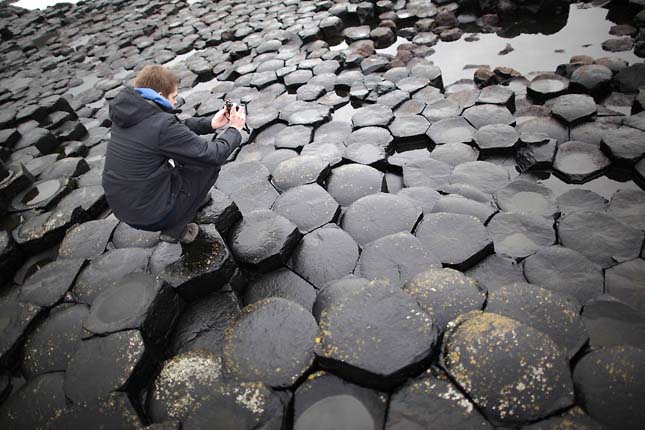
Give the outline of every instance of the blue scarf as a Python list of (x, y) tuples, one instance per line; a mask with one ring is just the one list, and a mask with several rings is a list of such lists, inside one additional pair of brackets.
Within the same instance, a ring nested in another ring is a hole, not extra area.
[(136, 92), (146, 99), (152, 101), (169, 110), (174, 110), (174, 107), (170, 101), (154, 90), (150, 88), (134, 88)]

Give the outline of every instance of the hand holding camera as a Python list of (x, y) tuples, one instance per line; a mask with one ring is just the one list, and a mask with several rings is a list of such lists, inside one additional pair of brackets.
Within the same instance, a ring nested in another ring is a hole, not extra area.
[(227, 99), (223, 108), (216, 113), (211, 122), (212, 129), (220, 128), (224, 126), (228, 123), (230, 126), (240, 130), (246, 130), (246, 108), (235, 104), (229, 99)]

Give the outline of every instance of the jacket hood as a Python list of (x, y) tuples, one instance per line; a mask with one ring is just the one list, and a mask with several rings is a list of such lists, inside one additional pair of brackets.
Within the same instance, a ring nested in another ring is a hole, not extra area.
[(128, 128), (137, 124), (147, 118), (165, 110), (161, 107), (148, 101), (131, 87), (124, 87), (113, 100), (109, 103), (109, 117), (113, 123), (122, 128)]

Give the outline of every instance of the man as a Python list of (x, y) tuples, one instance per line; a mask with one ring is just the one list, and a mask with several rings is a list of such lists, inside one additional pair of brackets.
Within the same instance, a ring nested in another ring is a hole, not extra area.
[[(148, 65), (135, 78), (135, 88), (124, 87), (109, 105), (109, 114), (112, 121), (111, 139), (108, 144), (102, 182), (108, 203), (117, 218), (135, 228), (150, 231), (162, 231), (161, 239), (170, 242), (191, 243), (197, 235), (198, 227), (192, 221), (198, 210), (209, 199), (209, 192), (216, 180), (221, 166), (242, 140), (240, 130), (245, 126), (245, 110), (236, 105), (219, 111), (211, 118), (191, 118), (182, 123), (175, 114), (178, 80), (170, 70), (158, 65)], [(228, 124), (228, 129), (210, 142), (199, 136), (211, 133)], [(169, 163), (170, 158), (174, 161), (174, 166)]]

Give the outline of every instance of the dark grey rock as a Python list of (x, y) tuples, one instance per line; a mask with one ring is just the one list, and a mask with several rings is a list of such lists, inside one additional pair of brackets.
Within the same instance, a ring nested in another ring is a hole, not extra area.
[[(195, 218), (195, 222), (199, 224), (214, 224), (220, 234), (227, 235), (231, 227), (241, 219), (241, 214), (236, 204), (225, 194), (213, 187), (210, 191), (210, 200), (208, 204), (200, 209)], [(117, 232), (113, 233), (116, 237)]]
[(578, 251), (594, 262), (606, 268), (618, 261), (622, 261), (637, 257), (643, 243), (644, 233), (631, 226), (626, 225), (612, 217), (600, 212), (586, 211), (582, 212), (574, 212), (566, 216), (558, 224), (558, 236), (563, 246)]
[(281, 148), (296, 149), (301, 148), (311, 142), (313, 132), (313, 128), (302, 125), (297, 125), (295, 126), (287, 127), (281, 130), (275, 137), (275, 148)]
[(245, 185), (231, 193), (230, 197), (239, 209), (242, 215), (246, 215), (253, 211), (261, 209), (270, 209), (273, 204), (279, 195), (275, 188), (271, 184), (268, 180), (261, 181)]
[(490, 124), (482, 127), (475, 133), (474, 138), (478, 148), (485, 154), (492, 153), (501, 153), (509, 151), (512, 151), (519, 140), (519, 135), (515, 129), (509, 125), (505, 124)]
[(22, 372), (29, 380), (37, 376), (46, 373), (63, 371), (67, 368), (68, 362), (81, 340), (83, 324), (89, 313), (88, 307), (84, 305), (63, 305), (53, 309), (46, 320), (39, 324), (27, 338), (24, 347), (24, 356), (21, 367)]
[(608, 295), (601, 295), (597, 299), (589, 301), (582, 310), (582, 317), (590, 338), (589, 344), (594, 349), (614, 346), (629, 345), (643, 349), (645, 345), (645, 314), (636, 310), (628, 305)]
[(81, 342), (69, 361), (67, 370), (65, 374), (65, 395), (76, 403), (81, 403), (87, 399), (94, 399), (118, 390), (135, 390), (144, 386), (147, 369), (144, 341), (140, 333), (134, 329), (111, 334), (105, 337), (97, 337)]
[(412, 204), (409, 200), (397, 195), (382, 193), (376, 193), (361, 198), (353, 202), (344, 213), (341, 222), (341, 227), (354, 238), (359, 245), (363, 246), (375, 240), (387, 235), (400, 232), (412, 232), (422, 215), (421, 209)]
[(603, 197), (593, 191), (581, 189), (572, 189), (562, 194), (555, 199), (562, 215), (566, 215), (576, 211), (605, 211), (608, 205), (608, 201)]
[(462, 163), (455, 167), (452, 173), (452, 182), (463, 183), (473, 185), (482, 191), (490, 194), (504, 187), (510, 180), (508, 171), (501, 166), (485, 161), (471, 161), (473, 162)]
[(550, 189), (545, 186), (537, 184), (531, 181), (519, 179), (508, 184), (504, 187), (495, 192), (494, 196), (498, 207), (503, 211), (510, 212), (521, 212), (548, 217), (552, 217), (559, 212), (553, 193)]
[(463, 116), (465, 119), (477, 129), (481, 128), (487, 125), (497, 124), (515, 125), (515, 119), (510, 111), (506, 107), (489, 104), (484, 104), (482, 105), (477, 105), (470, 107), (464, 111)]
[(554, 167), (565, 179), (568, 183), (583, 183), (602, 175), (612, 162), (604, 155), (598, 147), (583, 142), (569, 141), (558, 146), (558, 150), (555, 157)]
[(426, 214), (416, 230), (415, 234), (426, 248), (440, 259), (444, 265), (461, 270), (465, 270), (475, 264), (487, 255), (493, 252), (493, 242), (482, 223), (476, 218), (468, 215), (444, 213)]
[(340, 211), (340, 207), (330, 194), (317, 184), (308, 184), (292, 188), (281, 195), (274, 204), (272, 210), (288, 219), (296, 225), (301, 233), (305, 234), (334, 220), (338, 215)]
[(405, 116), (397, 116), (388, 127), (390, 132), (394, 138), (394, 145), (396, 150), (401, 151), (410, 149), (423, 148), (427, 147), (431, 143), (429, 137), (426, 133), (431, 124), (421, 115), (407, 115)]
[(347, 207), (357, 200), (368, 195), (386, 191), (385, 181), (383, 173), (371, 167), (353, 164), (349, 164), (332, 169), (331, 173), (327, 181), (327, 190), (332, 197), (343, 207)]
[(3, 317), (0, 327), (0, 363), (6, 367), (13, 363), (13, 354), (20, 348), (23, 337), (26, 335), (30, 324), (36, 319), (41, 312), (40, 307), (30, 303), (24, 303), (9, 301), (3, 301), (0, 305), (0, 310)]
[(94, 426), (119, 430), (135, 430), (141, 428), (142, 423), (137, 411), (131, 402), (127, 394), (118, 392), (110, 394), (98, 399), (92, 399), (76, 403), (57, 414), (50, 421), (47, 428), (63, 428), (73, 430), (78, 430)]
[(432, 213), (434, 208), (441, 196), (437, 191), (429, 187), (406, 187), (399, 191), (397, 195), (407, 198), (416, 206), (418, 206), (422, 210), (424, 214)]
[(294, 430), (306, 430), (318, 428), (323, 422), (335, 428), (350, 424), (354, 428), (370, 430), (382, 429), (385, 420), (386, 404), (384, 395), (376, 391), (352, 384), (330, 373), (323, 371), (318, 371), (310, 376), (295, 392), (294, 403)]
[(28, 277), (21, 288), (19, 299), (24, 302), (34, 303), (40, 306), (47, 307), (52, 306), (63, 298), (72, 285), (85, 261), (83, 258), (79, 259), (58, 260), (49, 263)]
[(491, 217), (497, 212), (497, 209), (492, 206), (488, 203), (484, 203), (469, 199), (460, 195), (452, 195), (447, 195), (441, 196), (434, 206), (431, 212), (441, 212), (468, 215), (477, 218), (482, 224), (486, 224)]
[(501, 212), (494, 216), (488, 224), (487, 229), (492, 237), (495, 244), (495, 250), (497, 254), (519, 259), (526, 257), (537, 252), (542, 248), (553, 245), (556, 240), (555, 231), (553, 227), (554, 220), (540, 216), (523, 213)]
[(605, 66), (596, 64), (582, 66), (576, 69), (571, 76), (571, 85), (572, 89), (584, 92), (590, 94), (595, 97), (598, 97), (608, 93), (609, 91), (613, 75), (612, 70)]
[(609, 203), (608, 209), (607, 213), (616, 219), (626, 224), (637, 228), (641, 230), (645, 230), (645, 221), (642, 216), (645, 212), (645, 191), (640, 190), (620, 189), (614, 193)]
[(445, 119), (447, 119), (459, 116), (463, 110), (457, 101), (450, 99), (444, 99), (446, 100), (441, 100), (428, 104), (423, 110), (422, 115), (432, 123)]
[[(523, 323), (495, 313), (474, 313), (466, 315), (452, 324), (445, 336), (442, 354), (442, 365), (456, 382), (469, 396), (487, 418), (498, 425), (518, 425), (542, 418), (573, 404), (573, 388), (566, 354), (547, 335)], [(494, 371), (503, 365), (508, 371), (502, 373)], [(538, 377), (540, 385), (531, 382)]]
[(293, 271), (305, 279), (317, 288), (322, 288), (327, 282), (339, 279), (353, 272), (359, 256), (359, 250), (358, 246), (351, 236), (339, 228), (333, 227), (324, 227), (313, 231), (304, 236), (292, 254), (291, 259), (287, 264)]
[(622, 164), (633, 165), (645, 154), (645, 132), (629, 127), (621, 127), (617, 129), (608, 131), (602, 138), (601, 147), (614, 161)]
[(283, 161), (279, 164), (274, 171), (272, 179), (276, 187), (283, 191), (302, 185), (322, 182), (329, 173), (329, 163), (318, 156), (314, 155), (303, 155)]
[(273, 297), (277, 297), (289, 300), (300, 305), (305, 309), (311, 311), (316, 298), (317, 292), (313, 286), (292, 271), (286, 268), (281, 268), (266, 274), (255, 280), (248, 285), (244, 294), (244, 304), (249, 305), (264, 299)]
[[(345, 379), (366, 386), (381, 389), (398, 385), (402, 380), (424, 368), (432, 357), (437, 340), (437, 329), (432, 320), (422, 309), (416, 301), (407, 295), (398, 287), (376, 283), (369, 288), (348, 293), (336, 303), (332, 304), (322, 312), (319, 324), (321, 329), (315, 351), (317, 357), (323, 367), (328, 368)], [(386, 348), (392, 342), (396, 342), (400, 348)], [(363, 322), (357, 325), (356, 321)]]
[(563, 143), (569, 140), (569, 132), (567, 128), (563, 126), (560, 122), (553, 118), (547, 117), (536, 117), (523, 122), (517, 126), (517, 130), (523, 140), (523, 135), (534, 135), (538, 134), (542, 136), (545, 135), (550, 138), (554, 139), (559, 143)]
[(433, 123), (429, 128), (427, 132), (429, 137), (435, 144), (439, 145), (447, 143), (467, 143), (472, 142), (476, 130), (462, 117), (455, 117), (441, 120)]
[(569, 95), (564, 95), (550, 101), (550, 104), (552, 115), (570, 125), (580, 123), (589, 120), (595, 115), (597, 110), (595, 101), (592, 97), (580, 94), (567, 94)]
[(225, 336), (224, 359), (227, 372), (243, 380), (258, 380), (275, 387), (288, 387), (294, 385), (313, 363), (315, 339), (318, 332), (318, 327), (312, 315), (300, 305), (282, 298), (272, 297), (254, 303), (245, 307), (232, 323)]
[(378, 126), (387, 127), (394, 118), (394, 114), (390, 108), (386, 106), (376, 104), (360, 108), (353, 114), (351, 120), (353, 128), (355, 129), (363, 127)]
[(605, 271), (605, 292), (608, 294), (617, 298), (623, 302), (628, 304), (639, 312), (645, 312), (645, 301), (643, 298), (643, 281), (645, 274), (645, 260), (638, 258), (618, 264), (610, 268)]
[(121, 222), (114, 230), (112, 236), (112, 243), (115, 248), (154, 248), (159, 242), (160, 232), (150, 232), (136, 229), (123, 222)]
[(645, 86), (645, 78), (643, 77), (645, 69), (645, 65), (642, 63), (635, 63), (623, 69), (616, 74), (614, 78), (614, 84), (620, 92), (632, 94), (634, 93), (638, 93), (640, 87)]
[(500, 256), (496, 254), (494, 254), (487, 257), (463, 273), (476, 280), (490, 292), (502, 286), (514, 283), (526, 281), (521, 268), (513, 259)]
[(624, 429), (638, 429), (643, 418), (643, 410), (639, 406), (638, 398), (642, 396), (645, 385), (645, 372), (640, 364), (645, 360), (645, 351), (631, 346), (615, 346), (596, 350), (582, 357), (573, 370), (573, 380), (576, 388), (576, 392), (580, 394), (581, 404), (591, 417), (605, 426), (618, 426)]
[(111, 236), (113, 231), (119, 222), (116, 218), (101, 220), (89, 221), (68, 230), (59, 248), (59, 258), (64, 259), (70, 258), (75, 259), (81, 258), (90, 259), (97, 257), (103, 253)]
[(403, 165), (403, 174), (404, 182), (406, 187), (428, 187), (434, 189), (447, 184), (450, 182), (452, 167), (446, 163), (430, 158), (423, 161), (415, 161)]

